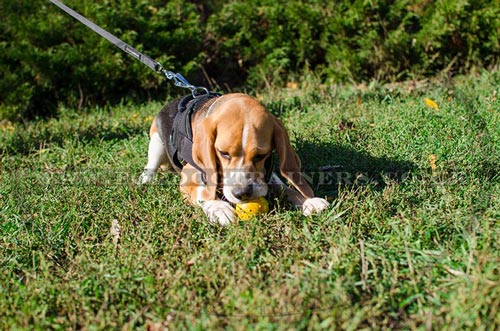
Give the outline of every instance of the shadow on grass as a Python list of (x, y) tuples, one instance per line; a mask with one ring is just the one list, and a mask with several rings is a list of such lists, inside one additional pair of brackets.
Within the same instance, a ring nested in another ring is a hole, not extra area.
[(298, 140), (296, 146), (296, 150), (302, 161), (302, 169), (307, 180), (311, 183), (316, 194), (321, 195), (336, 196), (340, 188), (369, 185), (379, 190), (383, 189), (386, 185), (388, 181), (399, 183), (403, 181), (417, 166), (411, 162), (383, 157), (375, 157), (365, 152), (357, 151), (350, 147), (343, 146), (331, 143), (302, 141)]

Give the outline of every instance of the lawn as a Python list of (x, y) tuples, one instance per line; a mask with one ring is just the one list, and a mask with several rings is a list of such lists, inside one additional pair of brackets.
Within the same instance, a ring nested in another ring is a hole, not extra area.
[(225, 228), (209, 225), (202, 211), (185, 204), (178, 193), (179, 178), (169, 172), (158, 175), (151, 186), (140, 186), (136, 184), (146, 160), (149, 123), (162, 104), (154, 102), (140, 106), (125, 104), (113, 108), (77, 110), (61, 108), (57, 118), (20, 124), (0, 121), (0, 305), (2, 330), (168, 330), (353, 330), (368, 329), (497, 330), (500, 326), (500, 71), (440, 81), (381, 86), (325, 86), (306, 80), (289, 88), (262, 92), (258, 97), (276, 114), (282, 118), (303, 161), (304, 170), (316, 192), (332, 201), (332, 207), (320, 216), (306, 217), (280, 200), (271, 201), (271, 212), (256, 220), (239, 222)]

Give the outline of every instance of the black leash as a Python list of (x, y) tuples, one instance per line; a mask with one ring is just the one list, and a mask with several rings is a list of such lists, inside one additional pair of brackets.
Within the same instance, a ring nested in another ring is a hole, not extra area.
[(210, 93), (207, 88), (203, 87), (195, 86), (189, 83), (181, 74), (168, 71), (158, 62), (142, 53), (118, 38), (81, 15), (58, 0), (49, 0), (54, 4), (71, 16), (82, 23), (95, 32), (110, 42), (114, 45), (135, 58), (153, 70), (157, 73), (162, 74), (168, 79), (174, 81), (174, 85), (183, 88), (189, 89), (194, 97), (201, 95), (209, 95)]

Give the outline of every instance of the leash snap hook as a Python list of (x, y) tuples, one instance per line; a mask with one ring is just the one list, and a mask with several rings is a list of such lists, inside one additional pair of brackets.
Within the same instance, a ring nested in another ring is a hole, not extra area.
[(189, 83), (186, 78), (179, 73), (175, 73), (170, 71), (165, 70), (161, 64), (158, 61), (155, 66), (155, 70), (159, 73), (164, 75), (168, 79), (173, 81), (175, 86), (183, 88), (186, 88), (190, 90), (194, 98), (204, 95), (211, 95), (208, 89), (204, 87), (200, 86), (195, 86)]
[(175, 73), (173, 76), (174, 84), (179, 87), (184, 88), (192, 89), (193, 85), (192, 85), (179, 73)]

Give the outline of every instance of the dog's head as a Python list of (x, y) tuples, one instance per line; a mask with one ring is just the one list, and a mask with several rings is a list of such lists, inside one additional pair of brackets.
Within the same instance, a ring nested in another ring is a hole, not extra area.
[(215, 199), (220, 175), (223, 186), (223, 193), (228, 202), (237, 203), (266, 195), (268, 191), (268, 186), (266, 182), (266, 160), (271, 157), (272, 152), (276, 149), (279, 159), (279, 166), (281, 174), (305, 197), (313, 197), (313, 192), (300, 173), (300, 160), (292, 147), (287, 133), (282, 123), (254, 98), (243, 94), (230, 94), (222, 97), (213, 104), (207, 115), (196, 119), (197, 130), (193, 130), (193, 160), (205, 170), (207, 186), (210, 192), (211, 199)]

